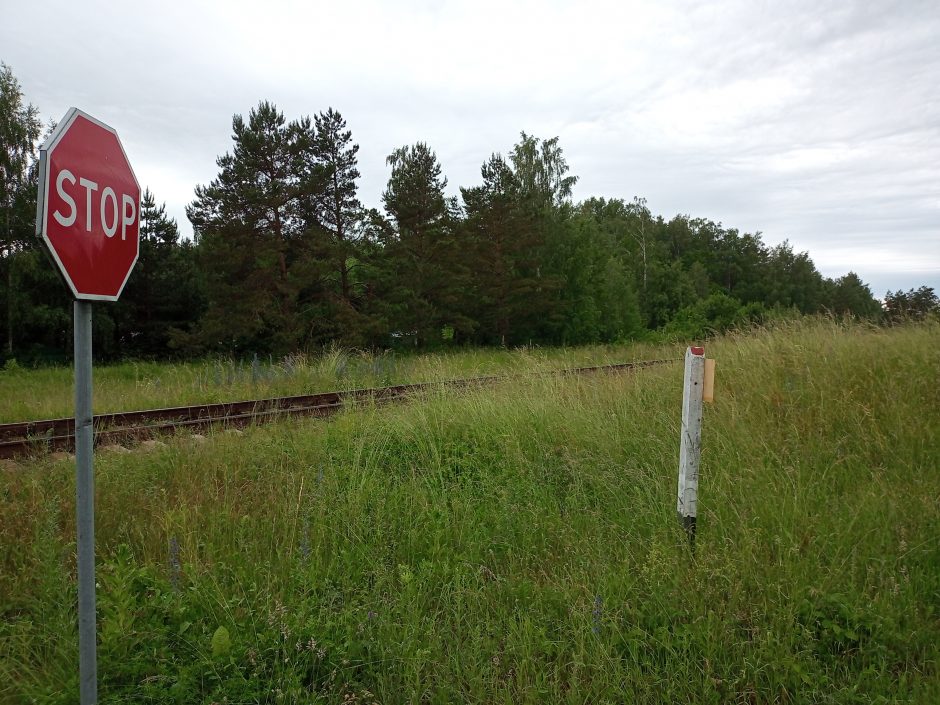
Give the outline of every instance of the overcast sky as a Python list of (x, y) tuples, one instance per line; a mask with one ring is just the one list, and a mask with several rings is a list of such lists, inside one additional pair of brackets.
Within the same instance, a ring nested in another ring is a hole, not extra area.
[(508, 153), (522, 129), (543, 139), (557, 135), (573, 173), (580, 177), (574, 197), (646, 198), (654, 214), (705, 217), (807, 251), (827, 277), (856, 271), (875, 293), (927, 284), (940, 292), (940, 1), (678, 2), (440, 2), (409, 0), (390, 2), (129, 2), (0, 0), (0, 59), (9, 65), (45, 120), (58, 120), (74, 105), (116, 128), (142, 185), (149, 186), (187, 235), (192, 232), (184, 211), (196, 185), (216, 177), (215, 157), (231, 149), (231, 118), (267, 98), (290, 119), (334, 107), (344, 115), (360, 148), (360, 199), (376, 207), (389, 174), (384, 158), (397, 146), (425, 140), (437, 153), (452, 191), (480, 182), (479, 166), (494, 151)]

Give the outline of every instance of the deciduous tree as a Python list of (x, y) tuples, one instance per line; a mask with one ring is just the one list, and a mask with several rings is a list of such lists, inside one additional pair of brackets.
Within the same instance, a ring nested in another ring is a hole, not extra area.
[(37, 107), (25, 102), (20, 85), (9, 66), (0, 62), (0, 210), (0, 257), (4, 271), (5, 349), (8, 356), (13, 356), (15, 294), (13, 283), (15, 254), (30, 245), (35, 213), (36, 184), (35, 149), (41, 128)]

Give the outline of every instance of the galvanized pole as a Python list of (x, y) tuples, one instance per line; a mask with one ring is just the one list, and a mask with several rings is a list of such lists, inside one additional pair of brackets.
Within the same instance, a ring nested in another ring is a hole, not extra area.
[(685, 359), (678, 483), (677, 510), (680, 522), (688, 534), (690, 542), (694, 549), (697, 515), (697, 490), (700, 459), (704, 376), (705, 359), (703, 347), (689, 347), (686, 353)]
[(74, 300), (75, 409), (76, 489), (79, 638), (80, 705), (95, 705), (97, 700), (95, 573), (94, 542), (93, 414), (92, 409), (92, 303), (86, 300)]

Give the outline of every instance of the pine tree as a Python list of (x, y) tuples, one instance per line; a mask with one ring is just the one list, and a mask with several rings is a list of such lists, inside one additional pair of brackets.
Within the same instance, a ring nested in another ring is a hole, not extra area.
[(287, 350), (295, 347), (301, 334), (297, 310), (297, 282), (289, 275), (296, 262), (305, 258), (303, 204), (322, 177), (309, 158), (313, 133), (308, 119), (288, 123), (272, 103), (262, 102), (244, 119), (238, 114), (233, 119), (234, 151), (218, 158), (219, 176), (208, 185), (196, 187), (196, 198), (186, 209), (198, 241), (200, 263), (206, 274), (207, 309), (196, 340), (206, 347), (241, 351)]
[(313, 216), (318, 226), (328, 233), (333, 265), (340, 277), (340, 295), (347, 305), (351, 304), (353, 297), (350, 278), (350, 261), (355, 255), (354, 244), (359, 235), (358, 231), (362, 217), (362, 206), (357, 197), (357, 180), (360, 176), (357, 166), (358, 145), (352, 142), (351, 131), (346, 129), (346, 122), (338, 112), (331, 108), (315, 117), (315, 134), (312, 146), (313, 156), (322, 169), (323, 188), (313, 196)]
[(495, 154), (481, 167), (482, 186), (461, 189), (466, 217), (465, 228), (470, 248), (464, 252), (471, 260), (474, 273), (472, 307), (479, 327), (477, 340), (484, 343), (497, 343), (503, 346), (526, 341), (531, 335), (543, 313), (544, 297), (539, 296), (539, 256), (543, 243), (531, 212), (523, 206), (521, 184), (501, 155)]
[(195, 259), (195, 252), (191, 242), (181, 241), (176, 221), (166, 215), (164, 203), (157, 207), (155, 197), (149, 189), (145, 189), (140, 202), (140, 247), (138, 260), (120, 300), (114, 310), (117, 344), (123, 354), (164, 357), (170, 353), (171, 342), (176, 332), (189, 329), (201, 313), (204, 304)]
[(571, 175), (557, 136), (543, 141), (522, 131), (521, 141), (514, 146), (509, 157), (520, 191), (521, 204), (531, 221), (535, 234), (534, 252), (536, 285), (533, 301), (538, 307), (539, 314), (534, 326), (524, 332), (525, 339), (542, 342), (561, 342), (565, 336), (566, 318), (569, 314), (563, 293), (570, 283), (578, 264), (569, 258), (572, 250), (571, 203), (572, 188), (579, 178)]
[(393, 326), (393, 332), (399, 335), (413, 335), (418, 346), (440, 339), (445, 325), (454, 328), (459, 335), (466, 335), (472, 327), (472, 321), (461, 313), (461, 294), (465, 292), (465, 271), (458, 262), (454, 227), (457, 211), (455, 200), (446, 198), (444, 191), (447, 183), (435, 154), (426, 144), (420, 143), (395, 150), (386, 160), (393, 170), (382, 198), (389, 219), (380, 224), (377, 231), (380, 247), (379, 273), (385, 319)]
[(309, 151), (310, 173), (316, 177), (309, 184), (305, 215), (307, 223), (309, 255), (299, 273), (301, 303), (306, 313), (308, 336), (312, 342), (323, 343), (336, 339), (347, 345), (358, 346), (367, 343), (369, 323), (362, 311), (365, 288), (362, 281), (362, 251), (363, 208), (357, 197), (357, 181), (360, 176), (357, 166), (358, 145), (352, 142), (352, 135), (340, 113), (331, 108), (314, 117), (314, 132)]
[(912, 320), (922, 320), (931, 315), (940, 316), (940, 301), (933, 288), (925, 285), (920, 287), (916, 290), (911, 288), (907, 293), (900, 289), (894, 292), (888, 290), (885, 296), (884, 309), (886, 318), (889, 322), (894, 323)]

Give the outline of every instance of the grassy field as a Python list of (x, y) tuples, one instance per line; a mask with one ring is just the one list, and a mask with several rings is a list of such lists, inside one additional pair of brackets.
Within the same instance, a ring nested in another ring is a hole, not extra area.
[[(279, 359), (237, 361), (225, 358), (188, 363), (131, 362), (94, 366), (94, 413), (102, 413), (291, 395), (498, 374), (520, 374), (574, 367), (633, 361), (660, 355), (680, 358), (684, 351), (679, 345), (659, 346), (636, 344), (557, 349), (524, 348), (511, 351), (488, 350), (416, 356), (332, 350), (318, 356), (294, 355)], [(0, 370), (0, 423), (37, 419), (69, 417), (74, 414), (73, 371), (69, 366), (48, 368)]]
[[(659, 367), (611, 378), (535, 378), (462, 393), (442, 391), (404, 406), (355, 409), (326, 422), (304, 420), (251, 429), (241, 436), (217, 433), (201, 444), (181, 437), (154, 451), (99, 455), (96, 464), (100, 702), (109, 703), (938, 703), (940, 694), (940, 325), (879, 329), (813, 322), (714, 341), (705, 350), (719, 361), (715, 402), (705, 413), (697, 549), (693, 559), (675, 516), (681, 366)], [(44, 458), (0, 473), (0, 703), (75, 703), (77, 688), (73, 464)], [(495, 371), (455, 359), (446, 372)], [(507, 367), (520, 371), (529, 363), (507, 356)]]

